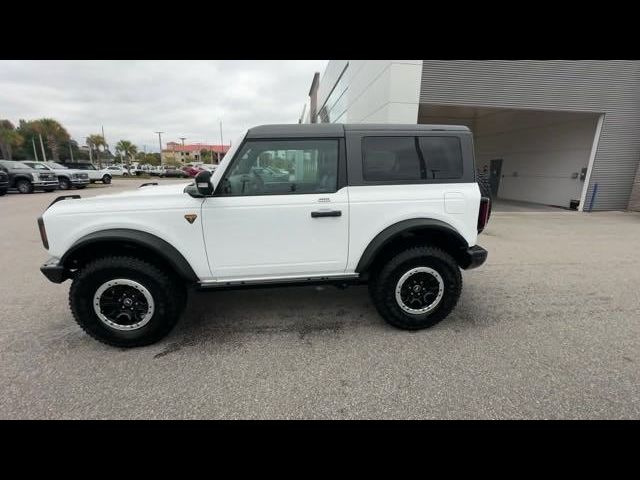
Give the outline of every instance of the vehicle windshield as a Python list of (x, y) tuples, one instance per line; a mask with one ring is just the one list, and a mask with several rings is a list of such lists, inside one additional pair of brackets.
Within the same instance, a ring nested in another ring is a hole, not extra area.
[(68, 167), (62, 165), (55, 162), (47, 161), (49, 162), (44, 162), (46, 165), (54, 169), (67, 169)]
[(46, 171), (50, 170), (43, 164), (41, 163), (31, 162), (26, 164), (27, 166), (37, 170), (48, 170)]
[(7, 168), (27, 169), (32, 168), (30, 167), (24, 163), (16, 161), (11, 161), (9, 162), (4, 162), (1, 164)]

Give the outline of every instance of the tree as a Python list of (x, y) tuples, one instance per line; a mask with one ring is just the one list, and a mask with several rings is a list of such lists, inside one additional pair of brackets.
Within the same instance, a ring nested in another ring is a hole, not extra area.
[(33, 130), (37, 133), (45, 138), (47, 146), (51, 152), (53, 161), (59, 161), (59, 148), (62, 143), (66, 143), (70, 140), (70, 136), (66, 129), (56, 120), (49, 118), (43, 118), (30, 122)]
[(147, 163), (154, 166), (158, 166), (161, 165), (161, 155), (158, 153), (147, 153), (145, 156), (145, 163)]
[(133, 159), (137, 152), (137, 147), (129, 141), (125, 140), (120, 140), (116, 146), (116, 152), (124, 156), (127, 160), (127, 167), (131, 166), (129, 161)]
[(87, 146), (89, 147), (90, 151), (95, 152), (98, 165), (101, 170), (102, 164), (100, 157), (100, 147), (106, 148), (106, 143), (103, 136), (99, 134), (91, 134), (86, 139)]
[(13, 147), (18, 147), (24, 142), (24, 138), (16, 130), (13, 124), (8, 120), (0, 120), (0, 150), (4, 159), (8, 160), (12, 160), (13, 154)]

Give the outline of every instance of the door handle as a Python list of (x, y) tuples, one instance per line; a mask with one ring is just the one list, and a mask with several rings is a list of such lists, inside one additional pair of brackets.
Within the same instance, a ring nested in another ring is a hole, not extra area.
[(340, 217), (343, 213), (339, 210), (328, 210), (326, 211), (313, 211), (311, 212), (311, 216), (312, 218), (325, 217)]

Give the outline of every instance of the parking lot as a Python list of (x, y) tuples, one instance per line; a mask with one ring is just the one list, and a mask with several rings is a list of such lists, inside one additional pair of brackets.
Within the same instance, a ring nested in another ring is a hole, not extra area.
[[(69, 281), (59, 286), (48, 282), (38, 268), (48, 258), (39, 237), (35, 219), (59, 193), (10, 194), (0, 199), (0, 409), (0, 418), (634, 418), (640, 416), (640, 214), (616, 212), (584, 214), (569, 211), (497, 212), (478, 242), (490, 251), (487, 263), (479, 269), (463, 273), (464, 287), (460, 302), (450, 317), (432, 329), (416, 332), (400, 331), (386, 325), (371, 305), (366, 288), (300, 287), (257, 290), (193, 293), (183, 319), (167, 339), (152, 346), (130, 350), (108, 347), (89, 338), (74, 322), (67, 303)], [(94, 185), (78, 193), (85, 196), (137, 187), (143, 180), (117, 179), (109, 186)]]

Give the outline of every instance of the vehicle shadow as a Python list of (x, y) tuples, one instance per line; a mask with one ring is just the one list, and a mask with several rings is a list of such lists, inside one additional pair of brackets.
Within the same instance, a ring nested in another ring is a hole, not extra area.
[(314, 334), (340, 335), (345, 329), (352, 329), (361, 326), (371, 326), (377, 328), (387, 328), (370, 301), (366, 286), (355, 286), (342, 290), (332, 286), (305, 286), (297, 287), (212, 291), (189, 291), (189, 298), (182, 319), (168, 338), (166, 348), (154, 357), (161, 357), (187, 346), (208, 343), (231, 345), (237, 348), (254, 335), (283, 334), (293, 334), (310, 345), (310, 336)]
[(469, 294), (464, 290), (456, 308), (445, 320), (431, 328), (414, 332), (397, 330), (386, 323), (379, 315), (372, 303), (366, 286), (354, 286), (344, 289), (328, 286), (303, 286), (258, 289), (207, 291), (189, 291), (189, 299), (181, 320), (166, 340), (162, 342), (163, 350), (153, 356), (158, 358), (174, 353), (185, 347), (212, 345), (218, 347), (240, 348), (257, 335), (295, 335), (299, 341), (311, 346), (314, 338), (319, 335), (337, 337), (359, 328), (399, 332), (406, 334), (444, 330), (449, 333), (458, 334), (481, 326), (487, 322), (481, 303), (482, 291), (471, 286)]

